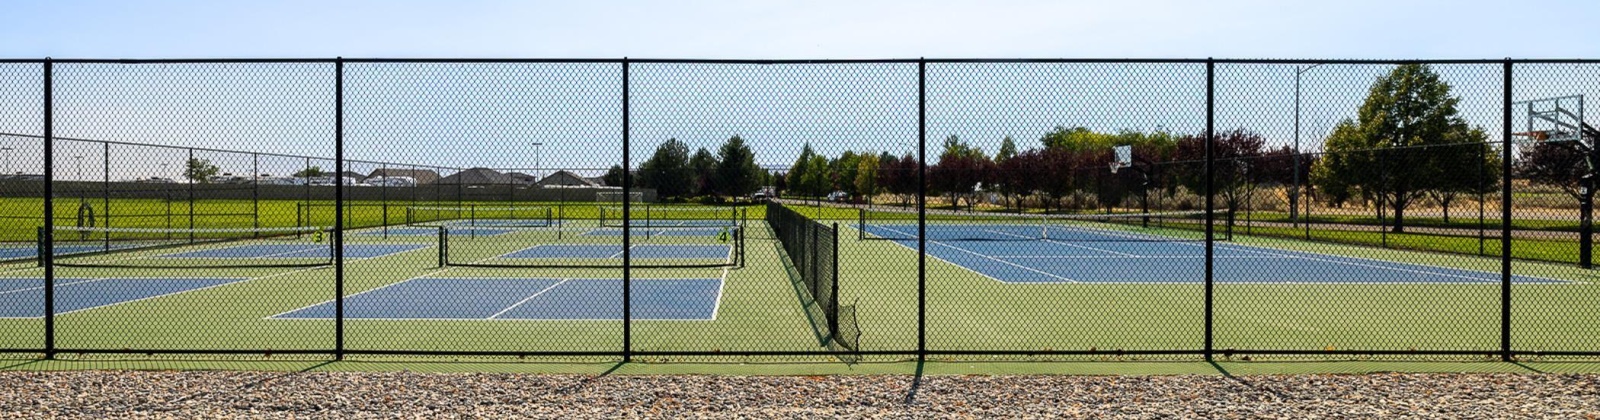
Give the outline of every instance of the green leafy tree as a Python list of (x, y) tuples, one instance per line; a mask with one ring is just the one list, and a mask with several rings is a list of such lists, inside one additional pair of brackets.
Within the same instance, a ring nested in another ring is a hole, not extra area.
[(786, 174), (786, 184), (789, 190), (797, 195), (804, 196), (814, 195), (815, 191), (810, 190), (810, 186), (807, 182), (808, 172), (808, 164), (816, 154), (809, 143), (805, 143), (799, 156)]
[(607, 186), (623, 186), (625, 176), (625, 170), (620, 164), (611, 166), (602, 177), (603, 183)]
[(184, 177), (189, 180), (196, 183), (210, 183), (210, 178), (217, 175), (221, 170), (207, 159), (197, 158), (190, 158), (185, 165)]
[(658, 196), (664, 198), (680, 198), (692, 193), (694, 175), (689, 165), (689, 153), (687, 145), (675, 139), (669, 139), (658, 146), (651, 158), (641, 164), (638, 175), (639, 184), (643, 187), (656, 189)]
[[(325, 171), (318, 166), (312, 166), (292, 174), (293, 177), (301, 178), (318, 177), (329, 175)], [(204, 163), (209, 165), (209, 162)], [(193, 164), (192, 160), (190, 164)]]
[(859, 194), (865, 196), (868, 203), (871, 203), (873, 197), (879, 193), (877, 169), (879, 168), (879, 155), (871, 153), (863, 153), (857, 160), (855, 176), (853, 182), (855, 191)]
[(1393, 211), (1393, 232), (1404, 232), (1405, 210), (1429, 191), (1456, 189), (1448, 178), (1458, 176), (1460, 167), (1475, 167), (1483, 162), (1463, 159), (1476, 159), (1477, 154), (1444, 152), (1452, 145), (1483, 142), (1482, 130), (1468, 126), (1456, 109), (1460, 99), (1450, 94), (1451, 86), (1427, 65), (1410, 64), (1399, 66), (1373, 83), (1355, 118), (1342, 121), (1325, 143), (1327, 157), (1318, 162), (1320, 170), (1314, 169), (1314, 181), (1320, 178), (1329, 184), (1318, 186), (1326, 191), (1335, 188), (1357, 189), (1364, 197), (1377, 200), (1380, 216), (1384, 207)]
[(693, 195), (708, 196), (717, 194), (717, 184), (721, 181), (716, 174), (719, 162), (716, 156), (704, 148), (699, 148), (689, 160), (689, 166), (693, 175)]
[(747, 196), (755, 192), (763, 183), (763, 178), (767, 177), (767, 173), (756, 164), (754, 155), (751, 150), (739, 136), (732, 136), (720, 147), (718, 155), (719, 159), (715, 170), (717, 182), (717, 188), (722, 194), (733, 197)]
[(820, 197), (830, 193), (829, 188), (831, 184), (828, 167), (829, 161), (826, 157), (819, 154), (812, 154), (803, 166), (804, 168), (804, 175), (801, 179), (801, 185), (812, 197)]
[(837, 158), (829, 161), (829, 176), (831, 189), (845, 192), (853, 197), (859, 194), (856, 188), (854, 180), (858, 172), (858, 165), (860, 156), (852, 151), (847, 150)]
[(1083, 127), (1066, 128), (1062, 126), (1058, 126), (1040, 138), (1041, 144), (1046, 148), (1077, 152), (1078, 151), (1103, 151), (1111, 148), (1117, 138), (1113, 135), (1098, 133)]

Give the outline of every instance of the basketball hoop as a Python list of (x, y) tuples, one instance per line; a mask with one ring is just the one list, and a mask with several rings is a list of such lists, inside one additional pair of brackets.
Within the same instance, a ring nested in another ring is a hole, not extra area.
[(1109, 165), (1111, 173), (1116, 174), (1122, 168), (1130, 167), (1132, 163), (1132, 145), (1121, 145), (1113, 147), (1113, 158)]

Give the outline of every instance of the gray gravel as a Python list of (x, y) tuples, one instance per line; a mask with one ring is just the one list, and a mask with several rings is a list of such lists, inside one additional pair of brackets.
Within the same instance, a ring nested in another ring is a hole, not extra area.
[(914, 388), (911, 376), (742, 377), (720, 376), (612, 376), (484, 374), (206, 372), (74, 371), (66, 372), (0, 372), (0, 418), (620, 418), (738, 417), (843, 418), (1028, 418), (1053, 417), (1142, 418), (1600, 418), (1600, 375), (1442, 374), (1311, 375), (1226, 377), (1214, 376), (928, 376)]

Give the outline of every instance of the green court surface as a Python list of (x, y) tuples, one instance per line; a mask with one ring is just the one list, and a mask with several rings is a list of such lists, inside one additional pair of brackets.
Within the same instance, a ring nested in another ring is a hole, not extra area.
[[(355, 228), (346, 235), (347, 246), (388, 250), (350, 258), (342, 271), (351, 312), (371, 304), (394, 311), (345, 320), (344, 349), (404, 352), (503, 352), (507, 356), (352, 356), (350, 360), (321, 365), (329, 356), (271, 353), (333, 349), (336, 322), (311, 314), (335, 297), (335, 267), (253, 268), (121, 268), (55, 267), (57, 279), (155, 279), (160, 280), (237, 279), (90, 305), (56, 315), (56, 347), (68, 350), (55, 361), (16, 361), (10, 369), (98, 368), (229, 368), (238, 364), (273, 370), (331, 369), (514, 370), (602, 373), (616, 366), (624, 347), (624, 326), (606, 312), (621, 299), (619, 286), (568, 290), (553, 284), (622, 278), (623, 268), (440, 267), (437, 234), (401, 234), (403, 226)], [(1215, 290), (1215, 349), (1324, 351), (1328, 354), (1221, 356), (1222, 368), (1201, 362), (1199, 355), (1118, 355), (1119, 351), (1198, 350), (1204, 346), (1204, 286), (1181, 282), (1021, 284), (997, 280), (977, 268), (930, 255), (927, 260), (926, 339), (929, 373), (1178, 373), (1417, 370), (1562, 371), (1566, 358), (1525, 356), (1522, 365), (1489, 362), (1488, 356), (1365, 356), (1344, 351), (1500, 351), (1501, 306), (1499, 283), (1339, 283), (1319, 281), (1313, 273), (1296, 282), (1231, 284), (1220, 278)], [(719, 286), (711, 301), (691, 287), (638, 294), (668, 308), (710, 309), (712, 316), (641, 317), (631, 325), (630, 350), (640, 353), (618, 373), (808, 373), (812, 372), (911, 373), (918, 344), (918, 252), (896, 241), (856, 240), (855, 219), (839, 217), (840, 303), (855, 305), (864, 352), (901, 352), (868, 356), (852, 367), (830, 355), (818, 309), (753, 205), (745, 228), (746, 246), (743, 266), (631, 269), (636, 284), (698, 279)], [(1512, 349), (1518, 351), (1596, 351), (1600, 346), (1600, 287), (1593, 272), (1565, 265), (1515, 261), (1514, 274), (1552, 282), (1512, 284)], [(1236, 235), (1227, 245), (1486, 273), (1498, 273), (1499, 259)], [(464, 255), (491, 260), (549, 242), (620, 246), (621, 235), (588, 234), (610, 229), (580, 216), (597, 208), (574, 206), (557, 228), (579, 236), (556, 239), (519, 232), (451, 240), (464, 244), (498, 244)], [(45, 333), (42, 317), (0, 318), (0, 349), (40, 349)], [(220, 252), (239, 244), (215, 243), (70, 258), (168, 262), (176, 252)], [(601, 305), (597, 312), (504, 318), (492, 316), (557, 295), (553, 307)], [(224, 356), (143, 354), (77, 355), (70, 350), (271, 350)], [(707, 234), (658, 235), (639, 243), (672, 247), (718, 240)], [(38, 279), (43, 270), (24, 260), (0, 266), (0, 279)], [(1171, 275), (1133, 259), (1115, 269), (1141, 279)], [(294, 205), (275, 202), (272, 213), (269, 226), (293, 225)], [(356, 226), (382, 219), (382, 207), (355, 207)], [(724, 352), (818, 352), (817, 356), (719, 356)], [(132, 286), (105, 281), (84, 293), (110, 294)], [(450, 288), (405, 288), (427, 279), (449, 279)], [(428, 310), (489, 312), (487, 316), (424, 315)], [(1095, 352), (1091, 354), (1026, 356), (1026, 352)], [(592, 356), (552, 356), (539, 353), (597, 353)], [(548, 280), (549, 286), (505, 284)], [(696, 356), (655, 355), (651, 353), (693, 352)], [(514, 292), (512, 304), (492, 303)], [(221, 259), (262, 257), (221, 254)], [(577, 259), (559, 253), (541, 258)]]

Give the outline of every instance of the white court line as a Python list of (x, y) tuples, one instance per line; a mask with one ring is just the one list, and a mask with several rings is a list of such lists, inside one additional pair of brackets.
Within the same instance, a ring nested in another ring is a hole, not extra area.
[[(424, 275), (407, 278), (403, 280), (344, 296), (345, 299), (405, 283), (413, 280), (422, 279), (461, 268), (461, 266), (449, 266), (442, 269), (437, 269)], [(261, 319), (309, 320), (331, 319), (329, 318), (276, 318), (283, 315), (333, 302), (338, 299), (329, 299), (306, 306), (296, 308), (266, 317)], [(504, 256), (521, 250), (516, 250), (505, 253), (481, 259), (467, 264), (474, 264)], [(363, 261), (420, 250), (434, 248), (425, 246), (421, 248), (383, 256), (365, 259), (358, 259), (357, 262)], [(296, 271), (303, 271), (313, 269), (326, 268), (324, 267), (315, 267)]]
[[(928, 243), (944, 246), (962, 252), (977, 256), (997, 262), (1030, 271), (1047, 276), (1063, 280), (1072, 283), (1082, 283), (1079, 281), (1050, 273), (995, 258), (994, 257), (978, 253), (958, 247), (942, 243), (943, 242), (929, 240)], [(905, 232), (896, 231), (897, 233), (906, 234)], [(996, 278), (995, 280), (1005, 282)], [(960, 264), (951, 263), (960, 266)]]
[[(1119, 256), (1102, 256), (1098, 255), (1078, 256), (1022, 255), (996, 255), (995, 258), (1014, 259), (1173, 259), (1204, 258), (1204, 255), (1141, 255)], [(1286, 258), (1278, 256), (1218, 256), (1214, 259), (1269, 259)]]
[[(1465, 279), (1477, 282), (1492, 282), (1493, 280), (1436, 271), (1417, 270), (1398, 267), (1388, 267), (1380, 265), (1360, 263), (1351, 261), (1341, 261), (1316, 257), (1307, 252), (1295, 251), (1301, 255), (1279, 254), (1267, 252), (1255, 252), (1261, 254), (1286, 258), (1291, 258), (1322, 262), (1388, 270), (1415, 274), (1434, 275)], [(1233, 245), (1225, 248), (1238, 251), (1251, 252), (1255, 251), (1241, 248), (1254, 248), (1244, 245)], [(1370, 261), (1394, 264), (1415, 264), (1366, 259)], [(1203, 245), (1187, 244), (1187, 245), (1204, 247)], [(1342, 257), (1346, 258), (1360, 258), (1358, 257)], [(1483, 272), (1487, 274), (1493, 273)]]
[(727, 277), (729, 272), (729, 268), (723, 268), (719, 281), (717, 294), (714, 301), (714, 305), (710, 320), (711, 321), (717, 320), (727, 281)]
[(486, 318), (487, 319), (496, 319), (500, 316), (533, 299), (559, 286), (568, 282), (571, 278), (564, 278), (551, 285), (546, 287), (527, 297), (496, 313)]
[[(1002, 280), (985, 273), (980, 272), (970, 267), (960, 264), (952, 262), (936, 256), (928, 255), (928, 256), (956, 267), (962, 270), (984, 278), (988, 278), (994, 281), (1004, 284), (1026, 284), (1022, 282), (1013, 282)], [(916, 248), (908, 245), (899, 240), (892, 240), (894, 244), (907, 248), (913, 252), (917, 252)], [(1059, 282), (1049, 282), (1047, 283), (1037, 283), (1040, 284), (1056, 284)], [(882, 235), (867, 233), (882, 238)], [(852, 229), (859, 230), (852, 227)]]
[[(119, 277), (101, 277), (99, 278), (94, 278), (82, 279), (76, 282), (58, 283), (54, 285), (57, 287), (82, 283), (86, 283), (118, 278)], [(44, 285), (37, 287), (31, 287), (19, 289), (0, 291), (0, 295), (45, 289)], [(39, 278), (13, 278), (15, 279), (32, 280), (36, 279), (42, 282), (45, 279)]]
[[(228, 277), (214, 278), (214, 279), (227, 280), (232, 280), (213, 285), (190, 289), (185, 289), (162, 294), (149, 296), (141, 298), (116, 302), (98, 306), (81, 308), (69, 311), (55, 313), (56, 316), (60, 316), (87, 310), (96, 309), (127, 304), (147, 300), (196, 291), (204, 290), (243, 282), (252, 280), (248, 278)], [(125, 279), (138, 280), (140, 278), (127, 278)], [(159, 278), (149, 278), (156, 280), (163, 280)]]

